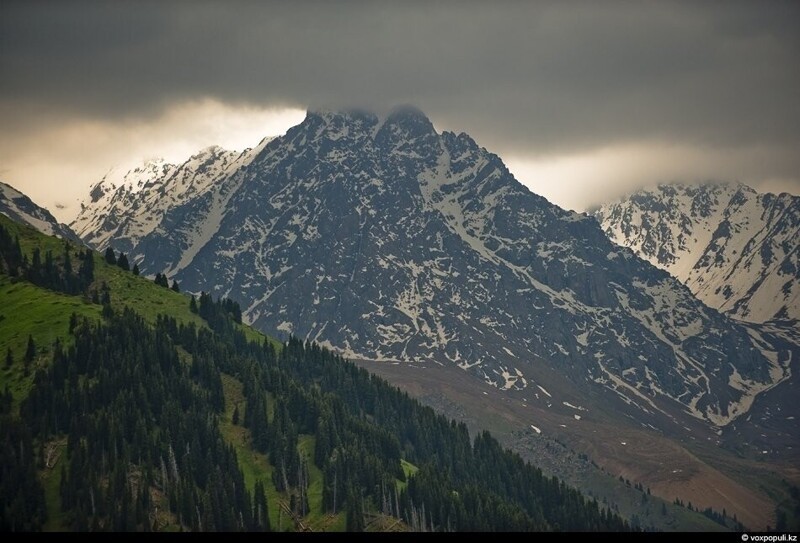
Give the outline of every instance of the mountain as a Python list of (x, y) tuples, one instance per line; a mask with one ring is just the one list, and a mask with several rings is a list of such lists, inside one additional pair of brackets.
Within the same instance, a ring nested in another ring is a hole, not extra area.
[[(142, 175), (133, 171), (120, 186), (101, 181), (73, 226), (91, 245), (129, 251), (144, 273), (165, 272), (191, 292), (209, 291), (241, 302), (246, 320), (261, 330), (289, 333), (321, 342), (354, 359), (457, 366), (500, 390), (528, 390), (532, 402), (554, 404), (543, 382), (551, 376), (578, 398), (589, 390), (605, 390), (645, 424), (676, 425), (684, 415), (722, 427), (746, 412), (757, 394), (787, 378), (790, 348), (764, 331), (739, 324), (699, 302), (686, 287), (666, 273), (610, 242), (593, 218), (563, 210), (531, 192), (513, 178), (500, 159), (464, 134), (438, 133), (424, 114), (412, 108), (400, 108), (383, 119), (367, 112), (310, 112), (301, 124), (234, 161), (213, 158), (207, 172), (195, 167), (165, 168)], [(199, 188), (182, 193), (180, 180), (193, 178)], [(157, 206), (146, 203), (163, 194), (167, 203)], [(571, 408), (558, 405), (553, 408), (569, 413)], [(217, 150), (212, 157), (233, 156)]]
[(606, 204), (593, 212), (608, 236), (617, 244), (631, 249), (654, 265), (667, 271), (690, 288), (695, 295), (708, 305), (742, 320), (760, 322), (776, 319), (800, 319), (800, 197), (785, 194), (761, 194), (742, 184), (709, 183), (697, 186), (677, 184), (663, 185), (638, 191), (616, 202)]
[(45, 234), (74, 241), (80, 241), (80, 237), (68, 226), (58, 222), (48, 210), (37, 205), (28, 197), (14, 188), (7, 184), (0, 182), (0, 213), (14, 220), (30, 226)]
[(175, 207), (197, 198), (203, 198), (216, 183), (249, 162), (270, 139), (266, 138), (256, 148), (238, 152), (227, 151), (215, 145), (202, 150), (180, 165), (167, 163), (162, 159), (149, 160), (139, 167), (127, 172), (119, 169), (112, 169), (92, 188), (77, 217), (72, 223), (73, 228), (89, 245), (104, 250), (113, 238), (115, 247), (127, 253), (157, 227), (164, 216)]

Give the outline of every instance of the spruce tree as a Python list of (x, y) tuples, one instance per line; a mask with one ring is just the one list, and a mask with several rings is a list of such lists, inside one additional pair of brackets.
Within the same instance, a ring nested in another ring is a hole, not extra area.
[(104, 256), (107, 263), (112, 265), (116, 265), (117, 262), (115, 254), (113, 248), (109, 247), (108, 247), (105, 252)]
[(79, 271), (79, 276), (82, 284), (82, 288), (86, 288), (94, 279), (94, 258), (92, 253), (90, 250), (86, 250), (82, 255), (82, 262)]
[(32, 362), (36, 355), (36, 350), (35, 343), (31, 335), (29, 334), (26, 351), (24, 361), (28, 363)]
[(351, 532), (364, 532), (364, 523), (362, 502), (359, 496), (357, 496), (355, 489), (351, 489), (348, 498), (346, 520), (346, 531)]
[(120, 255), (117, 261), (117, 263), (118, 267), (119, 267), (125, 271), (129, 271), (130, 269), (129, 263), (127, 257), (124, 253), (120, 253)]
[(111, 300), (110, 289), (107, 283), (103, 282), (101, 286), (102, 295), (101, 300), (102, 305), (106, 306), (111, 304)]
[(271, 529), (268, 511), (268, 503), (264, 486), (261, 480), (256, 480), (253, 502), (254, 504), (254, 527), (256, 531), (270, 531)]
[(138, 266), (139, 265), (135, 263), (132, 270), (132, 273), (137, 276), (140, 275), (140, 271)]
[(169, 288), (168, 280), (165, 274), (157, 273), (154, 279), (155, 284), (167, 288)]
[(24, 358), (23, 374), (28, 377), (30, 370), (30, 365), (34, 359), (36, 355), (36, 349), (34, 341), (31, 335), (29, 335), (26, 351)]
[(75, 279), (73, 272), (69, 244), (65, 242), (65, 247), (63, 260), (64, 276), (63, 286), (61, 290), (68, 293), (74, 293)]

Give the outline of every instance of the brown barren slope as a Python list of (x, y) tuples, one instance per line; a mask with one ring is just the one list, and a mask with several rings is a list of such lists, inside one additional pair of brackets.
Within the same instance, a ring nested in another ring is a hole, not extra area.
[[(772, 464), (755, 459), (741, 458), (722, 447), (721, 437), (690, 417), (674, 423), (683, 427), (672, 436), (619, 418), (620, 401), (611, 393), (593, 398), (577, 394), (556, 374), (539, 374), (537, 382), (542, 388), (533, 385), (522, 391), (499, 391), (458, 369), (431, 364), (405, 364), (355, 361), (360, 365), (448, 415), (465, 421), (471, 430), (488, 429), (500, 439), (537, 463), (537, 459), (525, 454), (513, 436), (534, 426), (547, 436), (588, 457), (607, 473), (637, 482), (649, 488), (653, 494), (671, 502), (677, 497), (701, 511), (709, 506), (720, 513), (724, 508), (730, 518), (734, 515), (750, 529), (762, 530), (775, 522), (775, 503), (768, 493), (770, 486), (782, 478), (797, 481), (797, 471), (782, 463)], [(583, 488), (602, 497), (603, 488)], [(550, 460), (542, 459), (543, 466)]]

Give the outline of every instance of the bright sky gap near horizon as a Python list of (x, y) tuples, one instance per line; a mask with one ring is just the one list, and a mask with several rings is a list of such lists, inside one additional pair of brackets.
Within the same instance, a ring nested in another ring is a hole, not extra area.
[(730, 180), (743, 182), (761, 191), (800, 193), (800, 72), (795, 68), (800, 51), (800, 4), (791, 2), (666, 2), (633, 4), (617, 2), (497, 2), (379, 3), (213, 2), (186, 3), (7, 2), (0, 6), (0, 179), (22, 190), (65, 222), (77, 214), (77, 204), (110, 168), (131, 166), (151, 156), (179, 162), (209, 144), (242, 150), (301, 121), (306, 108), (366, 108), (382, 113), (399, 104), (413, 104), (426, 113), (439, 131), (467, 132), (481, 145), (500, 156), (519, 180), (560, 206), (580, 210), (643, 185), (674, 181)]

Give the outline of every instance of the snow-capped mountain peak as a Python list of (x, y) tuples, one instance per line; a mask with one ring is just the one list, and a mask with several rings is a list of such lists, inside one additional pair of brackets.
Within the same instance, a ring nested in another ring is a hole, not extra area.
[(171, 205), (150, 208), (132, 207), (113, 228), (84, 229), (86, 240), (107, 242), (129, 253), (146, 273), (166, 272), (188, 291), (209, 291), (241, 302), (246, 320), (269, 333), (289, 333), (324, 343), (355, 359), (457, 366), (500, 390), (538, 389), (545, 375), (555, 375), (575, 391), (606, 390), (647, 418), (688, 416), (722, 426), (746, 412), (755, 395), (788, 376), (787, 359), (766, 332), (750, 330), (704, 305), (673, 277), (611, 244), (594, 219), (557, 208), (516, 181), (500, 159), (464, 134), (440, 133), (420, 111), (402, 107), (382, 119), (368, 112), (310, 112), (302, 122), (246, 158), (235, 158), (223, 168), (221, 154), (201, 191), (181, 192), (179, 180), (198, 168), (182, 165), (163, 182)]

